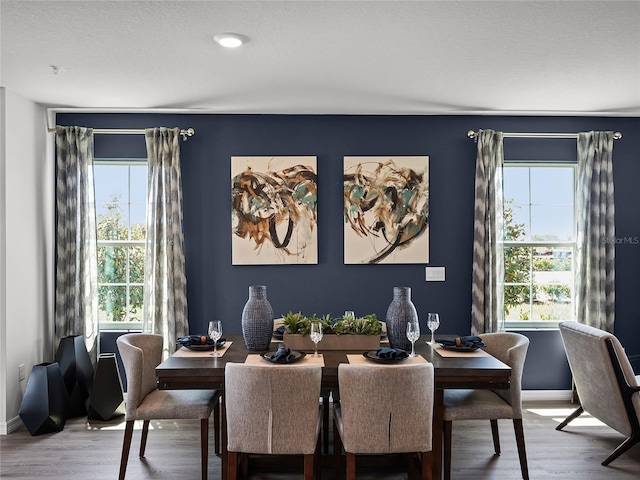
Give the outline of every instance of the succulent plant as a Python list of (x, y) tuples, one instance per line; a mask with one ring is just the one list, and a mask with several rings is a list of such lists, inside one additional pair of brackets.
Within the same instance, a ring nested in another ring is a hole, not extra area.
[(379, 335), (382, 331), (382, 324), (377, 318), (375, 314), (370, 314), (357, 318), (346, 316), (331, 319), (330, 313), (320, 317), (314, 314), (308, 317), (299, 312), (295, 313), (290, 312), (283, 316), (284, 323), (287, 333), (294, 334), (308, 335), (310, 328), (311, 322), (321, 322), (324, 334), (332, 334), (343, 335), (347, 334), (364, 335)]

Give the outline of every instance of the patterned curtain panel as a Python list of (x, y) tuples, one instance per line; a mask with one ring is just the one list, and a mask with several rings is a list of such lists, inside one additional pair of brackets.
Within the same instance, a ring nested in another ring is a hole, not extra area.
[(504, 158), (503, 151), (503, 133), (490, 130), (479, 130), (477, 140), (477, 150), (475, 188), (473, 263), (472, 292), (472, 320), (471, 331), (473, 335), (490, 332), (496, 332), (503, 329), (503, 321), (504, 289), (503, 284), (504, 268), (503, 245), (503, 182), (502, 167)]
[(576, 269), (576, 321), (613, 333), (614, 319), (615, 287), (615, 242), (613, 170), (612, 166), (613, 132), (581, 132), (578, 136), (577, 148), (578, 154), (578, 194), (577, 205), (578, 219)]
[(95, 363), (97, 358), (98, 322), (98, 292), (96, 222), (93, 174), (93, 130), (81, 127), (56, 127), (57, 162), (56, 189), (57, 225), (56, 230), (56, 279), (55, 344), (54, 349), (58, 347), (61, 338), (73, 335), (83, 335), (91, 359)]
[(164, 337), (164, 355), (169, 355), (174, 352), (176, 339), (188, 334), (185, 264), (183, 246), (183, 218), (181, 176), (179, 146), (179, 128), (170, 129), (162, 128), (147, 129), (145, 133), (148, 158), (148, 200), (146, 220), (146, 239), (144, 285), (144, 308), (143, 331), (160, 334)]

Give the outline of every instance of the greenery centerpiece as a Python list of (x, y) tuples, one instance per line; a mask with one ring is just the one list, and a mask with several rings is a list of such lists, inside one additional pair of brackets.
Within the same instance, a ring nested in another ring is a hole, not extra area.
[(351, 315), (346, 315), (333, 319), (330, 314), (319, 316), (315, 314), (307, 317), (300, 312), (294, 313), (290, 312), (283, 316), (284, 334), (283, 340), (286, 346), (293, 349), (312, 350), (313, 344), (309, 337), (310, 326), (312, 322), (318, 322), (322, 325), (323, 337), (318, 346), (319, 350), (356, 350), (377, 349), (380, 345), (380, 338), (382, 331), (382, 323), (377, 318), (375, 314), (369, 314), (362, 317), (355, 317)]

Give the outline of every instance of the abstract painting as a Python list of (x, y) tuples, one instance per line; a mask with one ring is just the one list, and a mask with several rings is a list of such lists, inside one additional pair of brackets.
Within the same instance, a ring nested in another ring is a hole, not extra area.
[(317, 161), (315, 156), (274, 156), (242, 157), (231, 157), (232, 193), (232, 265), (297, 264), (318, 264), (317, 231)]
[(429, 221), (428, 156), (359, 157), (345, 156), (344, 164), (344, 264), (408, 264), (429, 262)]

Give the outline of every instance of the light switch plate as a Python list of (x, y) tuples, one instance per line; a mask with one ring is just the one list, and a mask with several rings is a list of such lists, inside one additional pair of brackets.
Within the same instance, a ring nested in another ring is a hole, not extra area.
[(445, 281), (445, 267), (425, 267), (425, 279), (427, 282), (432, 281)]

